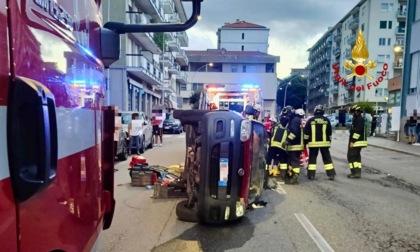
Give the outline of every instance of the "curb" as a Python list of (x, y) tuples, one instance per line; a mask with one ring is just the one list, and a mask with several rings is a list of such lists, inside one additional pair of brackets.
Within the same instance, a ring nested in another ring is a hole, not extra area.
[(420, 154), (408, 152), (406, 151), (396, 149), (382, 146), (373, 144), (369, 144), (368, 142), (368, 146), (372, 146), (373, 147), (387, 150), (400, 153), (409, 155), (414, 156), (420, 157)]

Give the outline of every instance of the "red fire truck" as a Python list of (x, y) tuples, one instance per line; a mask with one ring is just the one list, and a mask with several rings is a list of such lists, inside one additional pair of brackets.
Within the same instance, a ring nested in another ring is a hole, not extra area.
[(124, 33), (141, 32), (162, 32), (183, 31), (194, 25), (200, 12), (201, 0), (192, 0), (192, 16), (185, 24), (131, 25), (112, 22), (102, 25), (101, 0), (0, 0), (0, 251), (89, 251), (94, 248), (100, 231), (111, 226), (115, 202), (113, 195), (114, 150), (113, 144), (115, 108), (104, 106), (105, 83), (104, 70), (119, 58), (119, 35)]

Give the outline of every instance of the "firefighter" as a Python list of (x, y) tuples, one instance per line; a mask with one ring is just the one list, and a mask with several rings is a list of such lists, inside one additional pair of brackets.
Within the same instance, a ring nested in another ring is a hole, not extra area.
[(251, 120), (254, 119), (255, 110), (252, 104), (248, 101), (246, 107), (245, 105), (245, 109), (243, 113), (246, 119), (247, 118)]
[(351, 124), (350, 132), (348, 149), (347, 156), (351, 173), (347, 177), (351, 179), (361, 178), (361, 170), (362, 166), (361, 159), (361, 149), (367, 146), (367, 133), (365, 127), (365, 122), (364, 118), (361, 113), (361, 107), (357, 105), (353, 105), (351, 108), (350, 113), (353, 113), (352, 126)]
[(308, 171), (307, 173), (308, 179), (313, 180), (315, 179), (316, 167), (316, 163), (319, 150), (320, 151), (323, 159), (324, 167), (328, 176), (330, 180), (334, 180), (335, 175), (336, 175), (331, 157), (329, 149), (331, 145), (332, 133), (332, 127), (330, 122), (328, 118), (324, 116), (324, 107), (321, 105), (317, 105), (314, 110), (314, 116), (307, 121), (304, 130), (304, 134), (305, 142), (309, 149), (309, 154)]
[(266, 157), (266, 170), (269, 175), (277, 176), (277, 170), (270, 167), (273, 160), (274, 160), (280, 163), (279, 167), (280, 169), (280, 178), (285, 181), (286, 179), (288, 160), (288, 155), (283, 145), (286, 140), (287, 136), (287, 127), (290, 121), (291, 111), (284, 109), (280, 115), (280, 122), (272, 127), (271, 132), (271, 136), (269, 144), (269, 148)]
[(301, 123), (301, 121), (304, 115), (296, 114), (293, 108), (289, 106), (285, 108), (291, 111), (291, 117), (290, 122), (287, 128), (287, 136), (286, 140), (283, 144), (283, 147), (286, 148), (288, 155), (289, 163), (291, 171), (289, 175), (291, 178), (286, 180), (286, 184), (298, 184), (298, 179), (300, 172), (300, 155), (304, 148), (303, 139), (304, 141), (303, 133), (303, 129)]

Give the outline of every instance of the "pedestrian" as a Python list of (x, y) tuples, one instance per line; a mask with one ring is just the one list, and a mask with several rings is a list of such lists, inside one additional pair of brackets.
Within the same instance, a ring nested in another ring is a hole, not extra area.
[(160, 121), (155, 118), (157, 117), (153, 116), (152, 119), (152, 128), (153, 132), (154, 140), (153, 146), (155, 147), (158, 146), (158, 140), (160, 133), (159, 127)]
[(304, 134), (305, 142), (309, 148), (309, 152), (308, 173), (307, 172), (308, 179), (313, 180), (315, 179), (316, 169), (316, 165), (318, 153), (321, 152), (325, 170), (330, 180), (334, 180), (336, 173), (333, 164), (329, 149), (331, 145), (332, 133), (332, 128), (331, 123), (328, 118), (324, 116), (324, 107), (321, 105), (317, 105), (314, 110), (314, 116), (308, 119), (304, 128)]
[(410, 116), (410, 118), (408, 124), (408, 132), (409, 140), (408, 144), (412, 144), (416, 142), (416, 128), (417, 120), (414, 119), (414, 116)]
[(372, 119), (371, 125), (370, 136), (373, 136), (375, 132), (377, 125), (377, 117), (375, 114)]
[(350, 113), (353, 113), (352, 124), (351, 124), (349, 140), (347, 155), (347, 159), (349, 164), (349, 166), (351, 173), (347, 177), (352, 179), (357, 178), (361, 178), (361, 171), (362, 167), (361, 156), (361, 149), (367, 146), (367, 140), (365, 132), (365, 121), (361, 113), (361, 107), (357, 105), (353, 105), (351, 108)]
[(159, 123), (159, 138), (160, 142), (159, 146), (162, 147), (163, 145), (163, 120), (160, 120)]
[(246, 107), (245, 105), (245, 109), (243, 113), (245, 117), (246, 118), (250, 119), (254, 119), (255, 110), (251, 103), (248, 100)]
[(303, 115), (295, 113), (294, 109), (290, 106), (286, 106), (285, 113), (291, 118), (289, 124), (287, 128), (288, 134), (286, 140), (283, 144), (283, 147), (287, 150), (288, 154), (289, 163), (291, 171), (290, 172), (290, 179), (286, 180), (286, 184), (298, 184), (298, 179), (300, 172), (300, 155), (304, 148), (303, 140), (304, 140), (303, 134), (303, 130), (301, 122)]
[(271, 138), (270, 138), (268, 151), (266, 157), (266, 175), (267, 173), (266, 180), (269, 175), (277, 176), (277, 170), (272, 167), (271, 165), (273, 161), (279, 164), (280, 172), (280, 178), (285, 182), (287, 177), (288, 159), (288, 155), (285, 148), (283, 144), (286, 139), (287, 135), (287, 127), (290, 121), (290, 116), (286, 111), (280, 115), (279, 123), (274, 125), (271, 130)]
[(128, 125), (128, 133), (130, 138), (129, 143), (129, 152), (128, 150), (129, 155), (131, 155), (133, 146), (134, 147), (136, 147), (136, 154), (139, 155), (140, 153), (139, 148), (140, 150), (140, 127), (141, 127), (138, 121), (139, 115), (138, 113), (133, 113), (131, 122)]

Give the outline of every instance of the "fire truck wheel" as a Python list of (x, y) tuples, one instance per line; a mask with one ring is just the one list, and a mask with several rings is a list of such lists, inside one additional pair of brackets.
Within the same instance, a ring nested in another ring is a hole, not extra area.
[(191, 208), (186, 207), (187, 203), (188, 205), (188, 200), (184, 200), (180, 202), (179, 202), (176, 207), (176, 214), (180, 220), (188, 222), (197, 222), (199, 221), (197, 215), (195, 211), (195, 207)]

